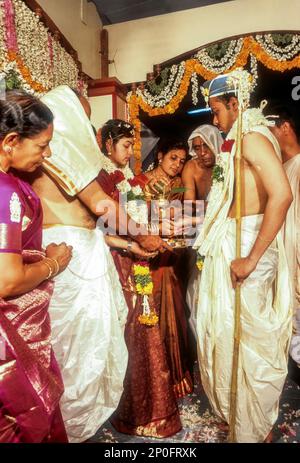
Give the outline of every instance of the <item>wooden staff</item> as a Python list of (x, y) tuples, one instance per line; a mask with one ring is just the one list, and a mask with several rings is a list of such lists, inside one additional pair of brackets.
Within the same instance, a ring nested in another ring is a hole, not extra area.
[[(234, 343), (233, 350), (232, 373), (231, 378), (230, 401), (229, 428), (229, 442), (236, 442), (236, 420), (237, 398), (238, 372), (239, 350), (241, 331), (241, 322), (240, 318), (241, 308), (241, 287), (238, 283), (235, 290), (235, 306), (234, 329)], [(242, 135), (242, 117), (243, 109), (242, 102), (239, 100), (239, 111), (237, 125), (237, 145), (235, 157), (235, 194), (236, 212), (235, 216), (236, 220), (236, 259), (241, 258), (241, 209), (242, 199), (241, 176)]]

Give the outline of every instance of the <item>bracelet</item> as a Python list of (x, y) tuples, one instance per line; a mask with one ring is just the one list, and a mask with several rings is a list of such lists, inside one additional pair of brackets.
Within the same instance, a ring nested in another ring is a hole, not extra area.
[[(46, 279), (49, 279), (52, 275), (53, 277), (56, 276), (59, 272), (60, 268), (57, 260), (53, 258), (51, 258), (45, 257), (42, 262), (49, 268), (49, 274)], [(54, 269), (50, 264), (50, 262), (54, 264)]]
[(133, 243), (131, 240), (127, 242), (127, 246), (126, 249), (129, 253), (130, 252), (132, 251)]
[(49, 270), (49, 272), (46, 278), (45, 278), (46, 280), (50, 279), (53, 273), (53, 270), (48, 262), (45, 261), (45, 259), (43, 259), (42, 263), (46, 265)]
[(56, 267), (55, 271), (55, 275), (57, 275), (59, 272), (60, 268), (58, 262), (55, 258), (50, 258), (50, 260), (54, 262)]

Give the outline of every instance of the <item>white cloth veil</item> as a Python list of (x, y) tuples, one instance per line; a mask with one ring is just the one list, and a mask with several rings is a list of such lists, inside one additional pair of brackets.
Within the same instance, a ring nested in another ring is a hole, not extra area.
[(197, 137), (201, 137), (205, 143), (209, 146), (214, 155), (217, 155), (220, 151), (221, 146), (223, 142), (222, 136), (217, 128), (209, 124), (204, 124), (196, 128), (191, 134), (188, 140), (189, 150), (189, 154), (194, 158), (198, 157), (193, 149), (192, 144), (192, 140)]
[(53, 177), (68, 195), (73, 196), (77, 194), (96, 178), (102, 167), (103, 155), (99, 148), (90, 122), (76, 94), (66, 85), (62, 85), (52, 90), (42, 97), (41, 101), (49, 107), (54, 115), (54, 132), (50, 147), (52, 155), (44, 161), (43, 166), (48, 173)]

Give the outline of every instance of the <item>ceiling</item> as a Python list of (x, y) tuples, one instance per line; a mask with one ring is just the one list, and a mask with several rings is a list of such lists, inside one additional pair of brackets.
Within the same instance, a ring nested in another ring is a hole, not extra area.
[(95, 4), (97, 8), (102, 21), (103, 25), (108, 25), (154, 16), (175, 12), (178, 11), (201, 7), (231, 0), (89, 0)]

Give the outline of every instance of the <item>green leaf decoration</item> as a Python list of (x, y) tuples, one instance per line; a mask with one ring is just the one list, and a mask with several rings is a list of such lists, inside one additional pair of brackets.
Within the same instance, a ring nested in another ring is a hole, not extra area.
[(20, 79), (15, 71), (12, 70), (7, 73), (5, 78), (6, 90), (20, 89), (22, 87), (22, 83)]
[(134, 201), (132, 200), (141, 201), (145, 201), (145, 197), (144, 194), (136, 195), (134, 194), (132, 190), (131, 190), (127, 193), (127, 197), (125, 194), (124, 197), (126, 197), (128, 201)]
[(187, 191), (187, 188), (183, 187), (178, 187), (174, 188), (170, 190), (170, 194), (183, 193)]
[(272, 34), (272, 38), (275, 45), (283, 48), (291, 44), (292, 43), (293, 35), (294, 34)]
[(223, 167), (219, 166), (220, 165), (215, 165), (213, 169), (212, 176), (212, 178), (218, 182), (223, 182), (224, 180), (224, 171)]
[(219, 59), (223, 58), (226, 54), (230, 45), (230, 41), (223, 41), (223, 42), (212, 45), (206, 48), (206, 51), (209, 57), (213, 59)]
[(164, 68), (156, 78), (152, 80), (147, 81), (146, 85), (151, 93), (155, 95), (156, 95), (160, 94), (163, 89), (167, 86), (170, 70), (170, 68)]

